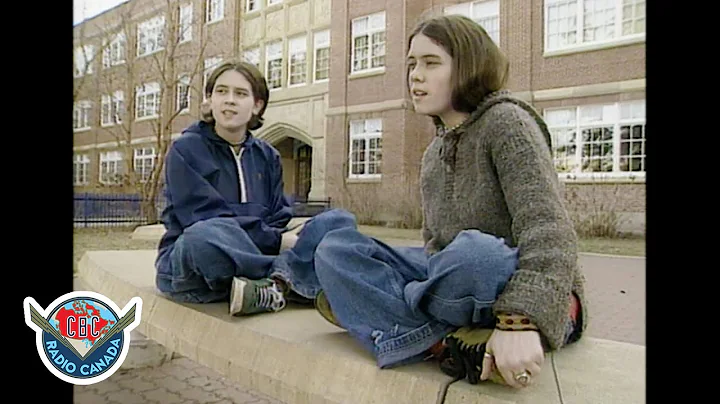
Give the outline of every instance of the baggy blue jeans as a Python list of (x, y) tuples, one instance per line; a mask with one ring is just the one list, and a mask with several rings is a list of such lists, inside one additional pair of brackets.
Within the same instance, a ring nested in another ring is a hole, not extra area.
[(338, 321), (349, 334), (374, 355), (380, 368), (389, 368), (423, 360), (429, 348), (457, 328), (472, 324), (493, 328), (495, 319), (492, 306), (515, 271), (518, 261), (517, 248), (508, 247), (502, 239), (474, 230), (466, 230), (459, 233), (453, 241), (440, 252), (428, 256), (422, 247), (407, 247), (393, 248), (380, 241), (362, 234), (351, 226), (328, 232), (315, 251), (315, 272)]
[(356, 228), (354, 216), (342, 210), (330, 210), (310, 218), (298, 234), (298, 240), (294, 247), (275, 255), (263, 255), (244, 230), (231, 218), (214, 218), (198, 222), (188, 227), (177, 239), (172, 250), (158, 259), (167, 261), (173, 270), (170, 279), (158, 279), (158, 283), (162, 283), (161, 291), (171, 299), (182, 302), (199, 303), (208, 303), (228, 300), (233, 277), (245, 277), (252, 279), (279, 277), (289, 285), (291, 290), (301, 297), (296, 300), (314, 299), (320, 289), (313, 265), (313, 259), (315, 250), (325, 234), (331, 230), (348, 226)]

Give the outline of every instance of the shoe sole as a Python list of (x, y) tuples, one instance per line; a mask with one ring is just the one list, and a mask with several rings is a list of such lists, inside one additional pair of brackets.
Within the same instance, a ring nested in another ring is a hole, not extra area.
[[(236, 316), (242, 314), (242, 304), (244, 297), (244, 289), (248, 282), (238, 278), (234, 278), (231, 286), (229, 308), (229, 312), (232, 316)], [(239, 296), (236, 297), (236, 290), (238, 290)]]
[(332, 313), (331, 306), (330, 308), (329, 302), (325, 296), (323, 291), (320, 291), (316, 298), (315, 303), (316, 309), (325, 320), (338, 327), (343, 328), (337, 321)]

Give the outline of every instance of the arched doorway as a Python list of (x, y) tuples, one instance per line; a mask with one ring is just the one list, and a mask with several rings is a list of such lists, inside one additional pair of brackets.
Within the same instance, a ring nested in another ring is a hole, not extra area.
[(277, 123), (269, 127), (261, 133), (258, 133), (258, 137), (268, 142), (276, 148), (280, 154), (283, 170), (284, 191), (287, 196), (298, 202), (307, 201), (312, 188), (312, 139), (306, 134), (293, 126), (282, 123)]

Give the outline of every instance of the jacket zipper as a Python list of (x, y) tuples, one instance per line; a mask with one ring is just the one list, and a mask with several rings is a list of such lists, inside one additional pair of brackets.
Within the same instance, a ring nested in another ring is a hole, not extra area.
[(244, 147), (241, 147), (239, 153), (236, 155), (234, 151), (230, 145), (231, 151), (235, 159), (240, 184), (240, 193), (241, 203), (247, 203), (247, 198), (246, 187), (242, 168), (241, 159), (244, 149)]

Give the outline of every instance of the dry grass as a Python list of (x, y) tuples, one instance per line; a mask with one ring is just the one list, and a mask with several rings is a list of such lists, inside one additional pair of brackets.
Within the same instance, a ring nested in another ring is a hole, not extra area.
[[(615, 255), (632, 256), (645, 256), (645, 237), (635, 237), (594, 238), (585, 238), (581, 237), (579, 240), (579, 251), (583, 252)], [(374, 226), (367, 226), (361, 225), (359, 228), (361, 232), (382, 239), (396, 239), (415, 240), (422, 241), (421, 233), (419, 229), (402, 229)]]
[(73, 270), (77, 272), (77, 264), (86, 251), (99, 250), (126, 250), (153, 249), (157, 249), (157, 241), (137, 240), (131, 240), (132, 229), (128, 228), (114, 228), (110, 229), (75, 229), (73, 237), (74, 259), (73, 266)]
[[(75, 229), (73, 242), (74, 252), (73, 270), (77, 272), (77, 265), (82, 256), (86, 251), (97, 250), (131, 250), (148, 249), (153, 250), (157, 248), (157, 241), (139, 240), (131, 240), (132, 229), (126, 228), (116, 228), (112, 229)], [(631, 256), (645, 256), (645, 239), (641, 237), (629, 237), (627, 238), (580, 238), (579, 243), (580, 251), (595, 253)], [(404, 229), (362, 225), (358, 228), (365, 234), (397, 244), (401, 241), (412, 241), (419, 242), (423, 241), (419, 229)]]

